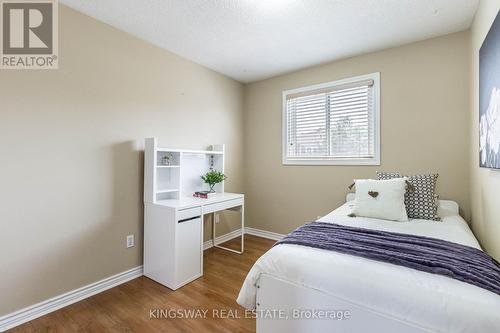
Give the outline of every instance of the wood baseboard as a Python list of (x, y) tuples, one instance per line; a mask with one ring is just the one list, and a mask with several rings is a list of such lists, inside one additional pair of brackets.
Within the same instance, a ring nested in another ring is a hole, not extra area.
[(279, 240), (285, 236), (284, 234), (281, 234), (273, 232), (263, 230), (254, 228), (246, 227), (245, 230), (245, 234), (248, 234), (256, 236), (274, 240)]
[(19, 325), (37, 318), (54, 311), (109, 289), (141, 276), (143, 275), (143, 270), (142, 266), (138, 266), (138, 267), (125, 271), (99, 281), (47, 300), (19, 310), (1, 317), (0, 318), (0, 332), (2, 332)]

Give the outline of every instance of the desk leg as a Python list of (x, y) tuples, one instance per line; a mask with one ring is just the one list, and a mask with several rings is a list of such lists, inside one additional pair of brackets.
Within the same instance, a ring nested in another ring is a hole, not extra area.
[(216, 231), (215, 214), (217, 213), (213, 212), (212, 215), (212, 244), (215, 248), (216, 244), (216, 239), (215, 241), (216, 235)]
[(212, 238), (214, 247), (218, 248), (235, 253), (239, 254), (243, 254), (244, 250), (244, 208), (243, 204), (240, 208), (241, 214), (241, 249), (240, 251), (227, 248), (222, 246), (216, 245), (215, 240), (215, 211), (213, 214), (213, 229), (212, 227), (213, 233)]
[(244, 219), (244, 205), (242, 205), (241, 208), (241, 253), (245, 252), (244, 251), (244, 237), (245, 231), (244, 233), (245, 228)]

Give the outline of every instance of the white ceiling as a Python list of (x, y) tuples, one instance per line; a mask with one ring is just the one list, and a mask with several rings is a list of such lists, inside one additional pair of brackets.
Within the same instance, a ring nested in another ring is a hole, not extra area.
[(242, 82), (250, 82), (306, 67), (338, 59), (430, 38), (467, 29), (470, 25), (477, 7), (479, 0), (146, 0), (59, 0), (64, 4), (133, 35)]

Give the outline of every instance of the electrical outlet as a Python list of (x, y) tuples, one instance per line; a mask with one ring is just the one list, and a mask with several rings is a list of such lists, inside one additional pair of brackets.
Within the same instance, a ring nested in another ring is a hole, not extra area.
[(132, 234), (133, 235), (128, 235), (126, 239), (126, 247), (129, 248), (133, 247), (135, 244), (134, 235)]
[(219, 214), (215, 214), (215, 223), (219, 223), (220, 221), (220, 215)]

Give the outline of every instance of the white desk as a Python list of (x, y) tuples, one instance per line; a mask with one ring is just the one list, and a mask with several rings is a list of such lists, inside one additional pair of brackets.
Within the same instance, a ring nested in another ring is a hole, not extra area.
[(144, 275), (174, 290), (186, 284), (203, 275), (203, 219), (205, 215), (224, 210), (236, 210), (241, 212), (241, 250), (239, 251), (220, 246), (215, 243), (215, 218), (213, 218), (213, 229), (212, 238), (214, 246), (222, 249), (240, 254), (244, 252), (244, 195), (233, 193), (220, 193), (208, 199), (204, 199), (192, 197), (183, 197), (179, 199), (173, 199), (159, 200), (154, 203), (145, 203), (144, 248)]
[[(170, 199), (157, 201), (157, 204), (176, 208), (181, 211), (192, 208), (201, 207), (201, 213), (202, 217), (211, 213), (213, 214), (212, 223), (212, 243), (215, 247), (236, 253), (241, 254), (244, 252), (244, 195), (235, 193), (217, 193), (212, 197), (205, 199), (193, 197), (186, 197), (179, 199)], [(215, 213), (223, 210), (239, 210), (241, 213), (241, 250), (239, 251), (216, 245), (215, 239), (216, 237), (216, 232)]]

